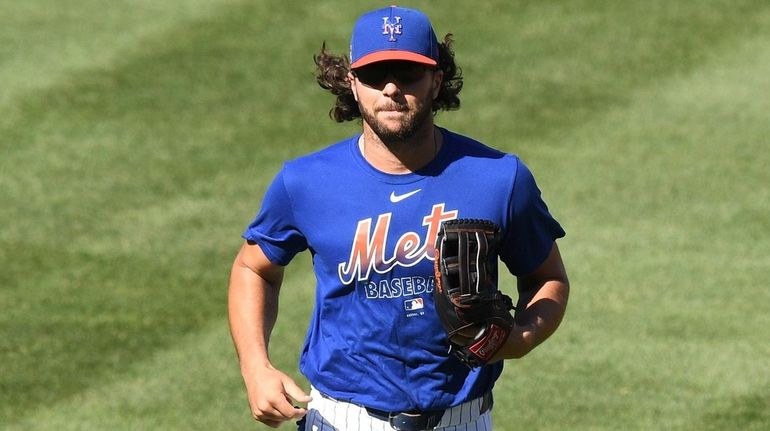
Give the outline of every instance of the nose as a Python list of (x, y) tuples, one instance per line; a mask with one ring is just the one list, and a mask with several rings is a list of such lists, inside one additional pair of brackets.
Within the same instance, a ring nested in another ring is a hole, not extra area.
[(395, 78), (389, 73), (385, 80), (385, 84), (382, 91), (385, 96), (393, 97), (400, 94), (400, 89), (396, 82)]

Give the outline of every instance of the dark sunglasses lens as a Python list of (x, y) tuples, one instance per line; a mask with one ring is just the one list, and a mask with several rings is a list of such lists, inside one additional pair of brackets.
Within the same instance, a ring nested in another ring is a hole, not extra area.
[(425, 72), (425, 67), (421, 65), (417, 64), (405, 64), (391, 69), (393, 76), (400, 82), (406, 84), (410, 84), (419, 80), (422, 78)]
[(354, 74), (363, 84), (373, 86), (380, 84), (384, 80), (388, 73), (388, 69), (383, 67), (375, 66), (367, 66), (355, 70)]
[(396, 62), (392, 63), (379, 63), (363, 67), (355, 70), (355, 74), (361, 82), (366, 85), (375, 86), (382, 84), (389, 75), (401, 84), (410, 84), (419, 80), (423, 77), (425, 70), (424, 66), (416, 63), (408, 62)]

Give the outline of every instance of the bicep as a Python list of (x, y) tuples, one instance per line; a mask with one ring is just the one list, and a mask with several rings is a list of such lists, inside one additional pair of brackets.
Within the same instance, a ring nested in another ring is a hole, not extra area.
[(242, 245), (237, 255), (233, 264), (233, 278), (239, 274), (248, 278), (256, 277), (266, 282), (273, 287), (280, 287), (283, 277), (284, 267), (274, 263), (266, 256), (262, 249), (256, 242), (250, 241), (245, 241)]
[(547, 258), (532, 272), (517, 278), (517, 286), (521, 297), (534, 297), (542, 287), (550, 282), (554, 282), (564, 286), (561, 290), (568, 289), (569, 283), (565, 267), (556, 242), (553, 242), (551, 250)]

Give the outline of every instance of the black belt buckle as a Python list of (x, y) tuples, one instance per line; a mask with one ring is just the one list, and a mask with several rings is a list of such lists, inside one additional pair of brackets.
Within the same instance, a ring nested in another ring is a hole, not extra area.
[(417, 431), (432, 430), (438, 425), (442, 418), (445, 411), (435, 411), (433, 412), (409, 413), (393, 413), (389, 414), (388, 420), (390, 424), (395, 430), (402, 431)]

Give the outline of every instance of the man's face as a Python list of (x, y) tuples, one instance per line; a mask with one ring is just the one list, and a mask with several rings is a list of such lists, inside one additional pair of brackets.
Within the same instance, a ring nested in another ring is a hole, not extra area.
[(432, 114), (432, 102), (438, 94), (442, 76), (442, 71), (431, 69), (422, 64), (404, 61), (383, 61), (355, 69), (351, 76), (352, 87), (364, 122), (385, 142), (400, 142), (408, 140), (426, 125)]

